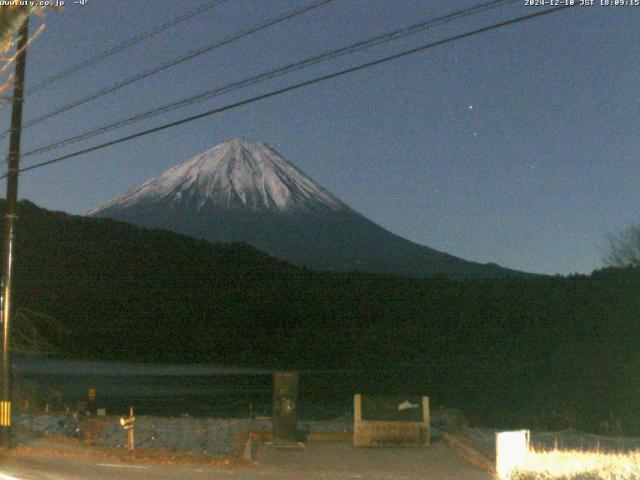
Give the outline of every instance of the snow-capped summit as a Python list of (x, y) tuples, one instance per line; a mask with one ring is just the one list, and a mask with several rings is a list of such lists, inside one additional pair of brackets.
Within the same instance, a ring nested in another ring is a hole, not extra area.
[(103, 211), (124, 209), (134, 205), (148, 205), (167, 202), (177, 206), (191, 208), (197, 211), (210, 208), (264, 210), (286, 212), (301, 212), (322, 209), (336, 210), (349, 209), (346, 205), (317, 184), (304, 173), (264, 143), (253, 142), (243, 138), (236, 138), (219, 145), (183, 163), (169, 169), (126, 194), (103, 205), (89, 214), (96, 214)]
[(147, 228), (159, 228), (216, 242), (245, 242), (276, 257), (299, 265), (326, 270), (356, 270), (425, 276), (439, 274), (458, 278), (503, 276), (515, 273), (495, 265), (470, 262), (407, 240), (391, 233), (352, 209), (322, 187), (268, 146), (236, 137), (170, 169), (127, 193), (93, 210), (89, 215), (116, 219)]

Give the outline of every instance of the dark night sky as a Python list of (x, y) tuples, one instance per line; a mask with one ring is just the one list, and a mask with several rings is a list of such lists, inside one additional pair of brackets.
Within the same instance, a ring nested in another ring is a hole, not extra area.
[[(232, 137), (244, 136), (270, 145), (349, 205), (388, 229), (411, 240), (477, 262), (495, 262), (511, 268), (544, 273), (587, 273), (600, 266), (607, 235), (639, 220), (640, 146), (640, 7), (575, 7), (467, 39), (257, 103), (21, 175), (21, 195), (44, 207), (82, 214), (170, 167)], [(336, 0), (325, 6), (197, 58), (25, 130), (23, 151), (117, 120), (152, 107), (424, 19), (475, 4), (480, 1)], [(212, 10), (26, 98), (25, 120), (305, 2), (289, 0), (230, 0)], [(91, 0), (83, 7), (68, 1), (64, 12), (47, 14), (46, 28), (28, 52), (27, 87), (143, 31), (207, 2), (187, 0)], [(388, 44), (167, 114), (79, 144), (22, 160), (25, 166), (315, 76), (540, 9), (521, 2), (467, 18)], [(8, 126), (9, 107), (3, 107), (2, 127)], [(35, 17), (33, 27), (43, 22)]]

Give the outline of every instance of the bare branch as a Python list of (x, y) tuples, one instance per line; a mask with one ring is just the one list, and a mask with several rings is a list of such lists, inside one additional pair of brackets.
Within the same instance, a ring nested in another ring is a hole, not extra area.
[(604, 257), (605, 265), (615, 267), (640, 267), (640, 224), (629, 227), (618, 234), (608, 236), (609, 247)]

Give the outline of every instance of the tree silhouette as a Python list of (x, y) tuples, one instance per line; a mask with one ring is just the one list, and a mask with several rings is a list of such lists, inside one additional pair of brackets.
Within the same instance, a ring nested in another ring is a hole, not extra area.
[(618, 234), (609, 236), (609, 243), (608, 250), (605, 255), (604, 260), (607, 266), (616, 267), (640, 267), (640, 224), (627, 228)]

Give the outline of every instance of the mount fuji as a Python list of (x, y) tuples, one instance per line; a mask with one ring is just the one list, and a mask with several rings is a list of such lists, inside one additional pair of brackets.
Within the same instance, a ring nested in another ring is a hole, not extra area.
[(453, 278), (486, 278), (525, 274), (492, 264), (475, 263), (411, 242), (386, 230), (349, 207), (264, 143), (256, 143), (237, 137), (168, 170), (127, 193), (92, 210), (88, 215), (113, 218), (147, 228), (160, 228), (216, 242), (245, 242), (269, 254), (295, 264), (323, 270), (358, 270), (367, 272), (425, 276), (442, 275)]

